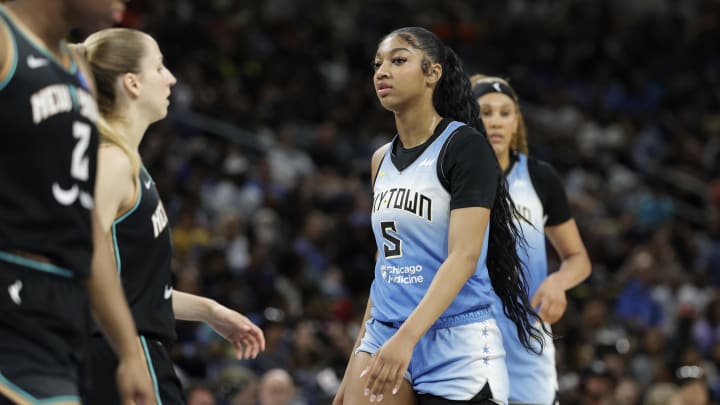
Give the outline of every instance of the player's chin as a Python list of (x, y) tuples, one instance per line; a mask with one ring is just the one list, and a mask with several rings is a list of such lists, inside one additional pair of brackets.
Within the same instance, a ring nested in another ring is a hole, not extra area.
[(378, 97), (378, 99), (382, 107), (389, 111), (390, 111), (394, 112), (398, 110), (399, 105), (398, 100), (391, 96), (385, 96), (383, 97)]
[(149, 120), (150, 124), (155, 123), (162, 120), (166, 118), (168, 114), (168, 110), (167, 107), (163, 107), (156, 109), (151, 109), (152, 113), (149, 117), (150, 121)]
[(106, 15), (104, 13), (101, 17), (96, 15), (88, 18), (78, 25), (80, 29), (88, 33), (92, 33), (106, 28), (112, 27), (115, 23), (112, 15)]

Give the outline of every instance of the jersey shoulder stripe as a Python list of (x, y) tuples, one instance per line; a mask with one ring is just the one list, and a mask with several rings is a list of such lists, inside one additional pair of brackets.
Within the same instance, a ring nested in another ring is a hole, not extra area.
[[(0, 90), (2, 90), (12, 78), (17, 68), (17, 55), (18, 53), (16, 41), (4, 18), (0, 18)], [(0, 15), (2, 15), (2, 11), (0, 9)]]

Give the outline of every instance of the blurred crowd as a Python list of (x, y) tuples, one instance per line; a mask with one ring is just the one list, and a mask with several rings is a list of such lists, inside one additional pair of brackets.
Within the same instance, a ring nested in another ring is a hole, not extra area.
[(570, 292), (566, 317), (554, 326), (562, 404), (720, 404), (720, 97), (720, 1), (716, 0), (443, 0), (272, 0), (254, 1), (132, 0), (123, 24), (147, 31), (157, 38), (169, 67), (177, 77), (170, 118), (152, 128), (142, 148), (145, 164), (155, 177), (173, 226), (175, 289), (206, 295), (248, 315), (264, 329), (268, 349), (254, 361), (234, 361), (232, 348), (206, 326), (178, 322), (179, 340), (171, 352), (188, 389), (189, 404), (313, 405), (330, 403), (342, 375), (362, 317), (372, 276), (375, 247), (369, 223), (371, 194), (369, 172), (371, 153), (394, 135), (392, 115), (378, 105), (372, 89), (370, 64), (380, 37), (395, 28), (415, 24), (431, 28), (463, 58), (468, 73), (479, 72), (506, 77), (519, 93), (528, 128), (531, 154), (548, 161), (560, 172), (594, 267), (589, 280)]

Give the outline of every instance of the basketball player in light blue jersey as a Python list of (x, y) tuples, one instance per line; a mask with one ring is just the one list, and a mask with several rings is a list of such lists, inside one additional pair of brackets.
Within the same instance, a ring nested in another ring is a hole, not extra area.
[[(557, 322), (562, 316), (566, 307), (565, 291), (577, 285), (590, 275), (591, 265), (585, 248), (570, 210), (562, 183), (550, 165), (528, 157), (526, 130), (516, 94), (506, 81), (499, 78), (476, 75), (471, 78), (473, 93), (480, 107), (480, 116), (483, 120), (490, 143), (507, 178), (512, 199), (523, 220), (518, 221), (526, 241), (525, 249), (518, 249), (524, 264), (533, 306), (537, 309), (543, 321), (549, 324)], [(552, 339), (546, 339), (543, 354), (538, 355), (524, 349), (510, 320), (499, 314), (498, 323), (502, 332), (510, 381), (509, 404), (557, 404), (558, 385), (555, 364), (555, 351)], [(548, 275), (546, 251), (546, 234), (562, 261), (559, 270)]]
[(372, 224), (378, 251), (375, 273), (363, 326), (334, 404), (364, 404), (378, 402), (393, 404), (503, 404), (507, 403), (508, 381), (501, 336), (491, 308), (497, 295), (501, 298), (500, 309), (516, 322), (524, 345), (541, 353), (542, 331), (532, 327), (533, 322), (541, 323), (525, 292), (526, 283), (515, 245), (518, 240), (518, 230), (514, 225), (506, 183), (491, 147), (481, 132), (477, 104), (472, 96), (470, 83), (456, 54), (427, 29), (412, 27), (395, 30), (380, 42), (375, 56), (373, 82), (379, 100), (384, 108), (394, 113), (397, 136), (374, 154), (372, 161), (373, 191)]

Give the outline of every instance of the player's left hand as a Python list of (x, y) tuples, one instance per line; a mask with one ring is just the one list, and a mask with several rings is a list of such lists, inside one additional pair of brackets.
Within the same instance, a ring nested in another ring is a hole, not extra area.
[(235, 311), (218, 304), (213, 306), (211, 319), (209, 325), (218, 333), (233, 344), (236, 350), (236, 356), (238, 360), (256, 358), (259, 353), (265, 350), (265, 339), (262, 330), (259, 328), (246, 317)]
[(538, 314), (543, 321), (552, 324), (561, 319), (565, 311), (567, 304), (565, 291), (555, 274), (551, 274), (543, 281), (532, 298), (531, 304), (534, 308), (539, 309)]
[(368, 375), (368, 379), (364, 391), (364, 395), (369, 398), (370, 402), (380, 402), (386, 394), (395, 394), (399, 391), (410, 362), (414, 346), (415, 345), (397, 333), (383, 344), (371, 358), (370, 362), (360, 376), (361, 377)]

